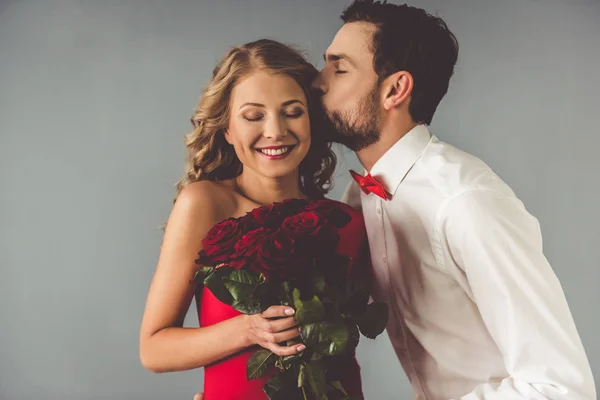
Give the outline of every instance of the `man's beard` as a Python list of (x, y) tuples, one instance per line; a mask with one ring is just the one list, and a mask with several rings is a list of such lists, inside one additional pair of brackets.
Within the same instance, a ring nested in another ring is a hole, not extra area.
[(379, 141), (381, 127), (379, 110), (378, 109), (378, 101), (379, 85), (375, 85), (372, 91), (360, 100), (357, 106), (353, 111), (349, 112), (332, 111), (330, 112), (326, 111), (327, 116), (331, 124), (330, 140), (336, 143), (340, 143), (346, 146), (353, 151), (359, 151)]

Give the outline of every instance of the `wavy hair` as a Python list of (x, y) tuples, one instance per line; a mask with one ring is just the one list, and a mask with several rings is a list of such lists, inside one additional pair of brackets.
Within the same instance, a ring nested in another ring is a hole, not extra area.
[(215, 181), (234, 178), (242, 172), (242, 164), (238, 158), (233, 147), (225, 139), (224, 133), (227, 128), (230, 116), (230, 99), (232, 91), (238, 82), (247, 75), (257, 71), (266, 71), (270, 73), (287, 76), (295, 80), (303, 90), (307, 100), (311, 132), (311, 145), (306, 157), (299, 166), (299, 182), (302, 192), (310, 198), (322, 198), (332, 187), (332, 177), (336, 163), (336, 158), (323, 130), (327, 127), (325, 116), (316, 93), (311, 88), (311, 83), (318, 73), (317, 69), (305, 59), (301, 53), (293, 48), (273, 40), (261, 39), (232, 49), (222, 58), (213, 71), (212, 79), (205, 88), (191, 120), (194, 129), (184, 137), (187, 150), (185, 174), (177, 184), (177, 195), (187, 185), (196, 181), (207, 180)]

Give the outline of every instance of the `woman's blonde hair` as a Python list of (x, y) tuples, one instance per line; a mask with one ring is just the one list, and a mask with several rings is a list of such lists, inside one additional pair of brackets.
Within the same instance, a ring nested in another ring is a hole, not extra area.
[(241, 174), (242, 166), (233, 147), (225, 140), (224, 133), (227, 128), (230, 115), (230, 96), (235, 85), (244, 77), (253, 72), (262, 70), (275, 74), (287, 76), (295, 80), (303, 90), (306, 96), (311, 128), (311, 145), (307, 155), (299, 166), (300, 185), (302, 192), (310, 198), (321, 198), (333, 187), (331, 180), (336, 163), (336, 158), (323, 130), (328, 126), (317, 95), (311, 89), (311, 83), (319, 72), (297, 50), (273, 40), (262, 39), (232, 48), (218, 64), (213, 71), (212, 79), (205, 88), (200, 101), (191, 120), (194, 130), (185, 136), (185, 144), (187, 148), (185, 175), (177, 184), (177, 194), (188, 184), (202, 180), (218, 180), (231, 179)]

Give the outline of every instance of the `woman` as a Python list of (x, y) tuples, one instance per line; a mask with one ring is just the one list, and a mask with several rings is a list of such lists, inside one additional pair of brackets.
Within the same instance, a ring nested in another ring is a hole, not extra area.
[[(306, 348), (302, 344), (283, 346), (277, 344), (298, 338), (299, 332), (291, 307), (272, 306), (260, 315), (243, 315), (220, 302), (205, 289), (197, 297), (201, 328), (182, 328), (183, 321), (195, 292), (195, 287), (189, 283), (197, 268), (194, 262), (206, 234), (211, 227), (224, 219), (240, 217), (258, 207), (291, 198), (306, 199), (322, 199), (329, 187), (335, 164), (335, 157), (328, 144), (318, 132), (321, 119), (318, 103), (312, 96), (309, 87), (318, 71), (293, 49), (271, 40), (259, 40), (231, 50), (216, 67), (211, 81), (205, 90), (192, 120), (195, 129), (185, 138), (188, 151), (186, 176), (178, 183), (178, 194), (168, 221), (157, 269), (149, 292), (140, 335), (140, 354), (143, 367), (155, 372), (179, 371), (205, 367), (205, 400), (226, 399), (266, 399), (263, 389), (264, 379), (246, 380), (245, 363), (257, 344), (283, 356), (301, 353)], [(345, 386), (351, 394), (362, 398), (358, 366), (355, 361), (348, 369)], [(362, 217), (354, 212), (353, 219), (360, 222), (360, 229), (352, 235), (363, 234)]]

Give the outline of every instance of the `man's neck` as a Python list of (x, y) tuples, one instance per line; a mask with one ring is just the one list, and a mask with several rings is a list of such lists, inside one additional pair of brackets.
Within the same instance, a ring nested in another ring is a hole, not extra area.
[(409, 123), (403, 124), (388, 124), (384, 126), (381, 132), (380, 139), (375, 143), (355, 153), (363, 166), (368, 171), (370, 171), (376, 162), (399, 140), (403, 137), (418, 124), (411, 121)]

